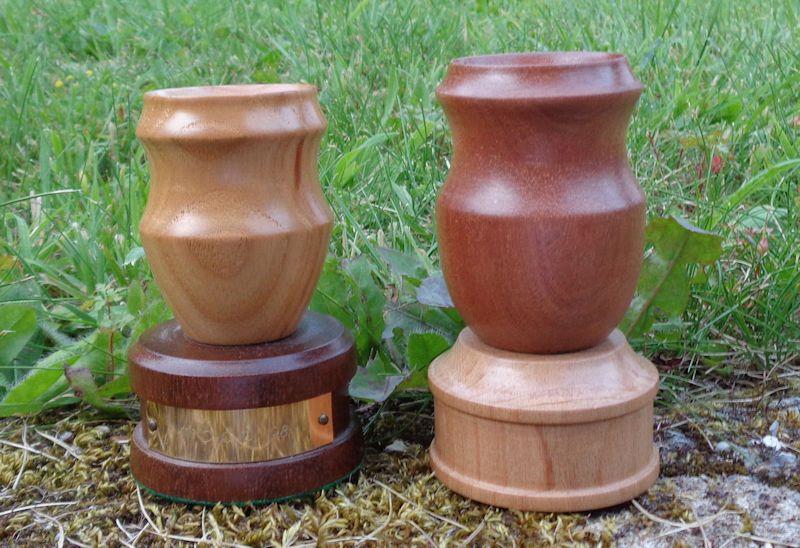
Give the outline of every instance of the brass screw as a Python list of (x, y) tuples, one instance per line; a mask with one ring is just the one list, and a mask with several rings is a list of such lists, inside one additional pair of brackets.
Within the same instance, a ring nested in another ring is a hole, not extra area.
[(318, 418), (318, 420), (319, 424), (323, 425), (327, 425), (329, 421), (329, 417), (324, 413), (322, 413)]
[(148, 428), (151, 432), (153, 432), (157, 430), (157, 423), (155, 419), (151, 418), (149, 418), (147, 422)]

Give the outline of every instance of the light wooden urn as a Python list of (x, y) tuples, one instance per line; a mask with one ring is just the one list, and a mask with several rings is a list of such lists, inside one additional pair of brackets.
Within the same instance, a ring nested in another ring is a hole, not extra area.
[(656, 479), (660, 463), (652, 438), (653, 403), (658, 387), (658, 373), (651, 363), (634, 352), (616, 328), (633, 296), (642, 260), (645, 216), (644, 196), (628, 165), (625, 135), (631, 113), (642, 89), (623, 55), (588, 52), (489, 55), (454, 60), (437, 92), (453, 132), (452, 166), (437, 203), (436, 222), (444, 277), (455, 304), (468, 325), (451, 349), (436, 359), (429, 369), (429, 383), (435, 399), (435, 439), (431, 447), (431, 464), (437, 476), (455, 491), (488, 504), (535, 511), (580, 511), (614, 505), (644, 492)]
[(131, 385), (141, 402), (141, 419), (132, 436), (130, 464), (132, 474), (143, 488), (168, 499), (203, 504), (230, 503), (268, 503), (310, 493), (349, 477), (359, 466), (363, 451), (360, 424), (350, 405), (347, 387), (356, 370), (355, 339), (336, 318), (306, 311), (326, 254), (332, 226), (332, 213), (321, 192), (316, 165), (319, 143), (326, 126), (313, 85), (277, 84), (181, 88), (147, 92), (137, 134), (145, 147), (151, 171), (150, 195), (140, 226), (145, 250), (156, 281), (177, 319), (153, 327), (128, 348)]
[(332, 212), (321, 193), (315, 161), (326, 122), (318, 105), (315, 86), (300, 84), (276, 84), (165, 89), (146, 93), (137, 135), (144, 145), (151, 170), (151, 185), (146, 209), (140, 223), (142, 241), (156, 281), (180, 325), (188, 337), (206, 344), (251, 344), (280, 339), (293, 333), (308, 305), (326, 256), (332, 224)]

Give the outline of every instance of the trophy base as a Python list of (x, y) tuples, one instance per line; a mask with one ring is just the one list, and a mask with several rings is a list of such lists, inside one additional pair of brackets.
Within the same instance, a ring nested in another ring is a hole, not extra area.
[(131, 448), (131, 472), (138, 483), (153, 493), (175, 501), (206, 504), (227, 503), (232, 504), (267, 503), (305, 495), (346, 479), (360, 466), (363, 450), (360, 427), (350, 408), (347, 387), (356, 367), (352, 337), (336, 319), (309, 311), (294, 334), (278, 341), (252, 345), (218, 346), (199, 343), (187, 338), (175, 321), (166, 322), (145, 333), (132, 347), (129, 356), (132, 387), (141, 400), (142, 420), (135, 428)]
[(509, 352), (484, 345), (468, 327), (461, 333), (453, 348), (435, 360), (429, 369), (429, 381), (435, 402), (435, 438), (430, 451), (431, 467), (442, 482), (459, 494), (488, 504), (515, 509), (548, 512), (586, 511), (620, 504), (646, 491), (655, 482), (659, 471), (659, 456), (653, 444), (653, 403), (658, 387), (658, 372), (652, 364), (631, 349), (621, 332), (615, 330), (604, 342), (588, 350), (566, 354), (534, 355)]

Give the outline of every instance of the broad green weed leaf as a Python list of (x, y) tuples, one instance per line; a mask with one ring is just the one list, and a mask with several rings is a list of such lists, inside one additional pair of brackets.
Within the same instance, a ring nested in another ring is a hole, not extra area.
[(450, 343), (445, 338), (438, 334), (434, 333), (415, 333), (408, 336), (407, 351), (407, 360), (409, 367), (413, 370), (426, 370), (432, 361), (450, 347)]
[(374, 268), (366, 257), (362, 256), (342, 266), (338, 261), (330, 260), (326, 262), (310, 306), (313, 310), (334, 316), (353, 332), (360, 360), (366, 360), (372, 353), (372, 349), (380, 344), (385, 325), (384, 314), (386, 299), (382, 289), (378, 286), (372, 275)]
[(788, 212), (786, 208), (775, 208), (770, 206), (758, 205), (751, 208), (741, 216), (739, 220), (736, 224), (737, 228), (742, 228), (759, 231), (769, 228), (775, 230), (781, 230), (783, 222), (787, 216)]
[(722, 237), (700, 229), (677, 217), (655, 218), (649, 223), (646, 233), (648, 242), (653, 245), (652, 251), (645, 259), (637, 286), (637, 293), (620, 326), (621, 330), (629, 337), (640, 336), (652, 326), (658, 311), (671, 318), (678, 317), (684, 312), (690, 297), (691, 280), (687, 269), (689, 264), (711, 264), (719, 258), (722, 252)]
[(77, 362), (72, 366), (68, 367), (65, 371), (66, 377), (76, 396), (80, 398), (103, 413), (115, 416), (127, 416), (128, 414), (125, 408), (117, 404), (110, 403), (103, 399), (95, 382), (94, 378), (90, 369)]
[(10, 366), (34, 334), (36, 330), (36, 314), (35, 309), (29, 306), (20, 304), (5, 304), (0, 307), (0, 365), (4, 366), (3, 373), (7, 375), (11, 375), (11, 370), (4, 367)]
[(100, 394), (95, 378), (104, 376), (109, 370), (108, 363), (112, 356), (109, 352), (113, 335), (110, 331), (99, 331), (92, 342), (90, 349), (72, 364), (65, 367), (64, 374), (76, 397), (80, 398), (92, 406), (105, 413), (116, 416), (127, 415), (127, 411), (122, 406), (108, 402)]
[(425, 305), (443, 308), (448, 308), (455, 307), (453, 303), (443, 277), (441, 274), (434, 274), (423, 280), (417, 291), (417, 298), (420, 303)]
[(124, 259), (123, 266), (129, 266), (133, 265), (141, 259), (145, 257), (145, 252), (142, 246), (138, 246), (131, 249)]
[(137, 318), (144, 306), (144, 293), (141, 284), (138, 280), (133, 280), (129, 286), (127, 298), (127, 308), (131, 315)]
[(383, 291), (376, 283), (372, 275), (374, 268), (365, 255), (347, 263), (345, 268), (356, 285), (358, 296), (356, 314), (359, 334), (367, 333), (371, 344), (380, 344), (385, 324), (383, 315), (386, 302), (386, 298)]
[(325, 262), (314, 294), (310, 304), (312, 310), (335, 317), (351, 330), (356, 326), (351, 311), (353, 297), (353, 282), (348, 273), (341, 268), (338, 260), (330, 259)]
[(445, 338), (438, 334), (434, 333), (414, 333), (409, 336), (406, 348), (406, 358), (410, 371), (410, 375), (403, 383), (401, 388), (405, 389), (428, 388), (427, 376), (428, 368), (431, 362), (450, 347), (450, 343)]
[(379, 248), (378, 252), (394, 274), (401, 277), (405, 277), (417, 279), (421, 278), (425, 270), (421, 260), (415, 254), (405, 253), (389, 248)]
[(705, 112), (706, 116), (709, 117), (712, 122), (731, 122), (735, 121), (743, 110), (743, 101), (739, 98), (735, 96), (724, 96), (721, 100)]
[(733, 193), (728, 197), (720, 211), (713, 218), (711, 222), (711, 228), (713, 228), (732, 211), (745, 201), (749, 196), (762, 188), (783, 172), (792, 170), (800, 167), (800, 158), (795, 158), (777, 163), (758, 173), (750, 179), (745, 182)]
[(425, 310), (423, 317), (425, 322), (432, 327), (434, 331), (442, 335), (452, 343), (464, 328), (465, 324), (456, 308), (451, 307), (447, 308), (438, 308), (432, 307)]
[(370, 359), (365, 367), (359, 367), (349, 386), (349, 392), (352, 397), (360, 399), (381, 402), (386, 400), (400, 384), (404, 380), (405, 376), (391, 371), (386, 365), (381, 357), (377, 357)]
[(118, 377), (111, 381), (110, 381), (99, 387), (98, 393), (101, 398), (108, 398), (130, 394), (132, 390), (129, 377), (127, 374)]
[(81, 356), (92, 350), (96, 333), (85, 339), (78, 341), (43, 358), (35, 365), (23, 379), (11, 388), (0, 403), (0, 417), (6, 417), (12, 415), (34, 413), (40, 411), (50, 399), (57, 396), (69, 387), (64, 378), (64, 368), (75, 362)]

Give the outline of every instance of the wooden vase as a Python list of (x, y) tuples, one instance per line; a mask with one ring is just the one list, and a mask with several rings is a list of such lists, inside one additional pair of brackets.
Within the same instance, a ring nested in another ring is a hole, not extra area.
[(155, 280), (185, 333), (196, 341), (209, 344), (251, 344), (280, 339), (294, 332), (310, 300), (327, 251), (332, 224), (332, 214), (320, 190), (315, 159), (327, 123), (318, 105), (315, 86), (296, 84), (169, 88), (146, 93), (137, 135), (145, 147), (151, 171), (151, 185), (147, 205), (140, 224), (141, 237)]
[(622, 318), (633, 296), (643, 254), (645, 214), (644, 196), (629, 167), (625, 139), (629, 118), (642, 89), (623, 55), (599, 53), (546, 53), (484, 56), (454, 60), (437, 92), (453, 133), (453, 155), (450, 171), (437, 202), (436, 218), (442, 267), (452, 299), (471, 329), (489, 346), (513, 351), (539, 354), (582, 350), (598, 344), (609, 335)]
[(317, 148), (326, 125), (313, 86), (280, 84), (169, 89), (147, 93), (137, 133), (146, 149), (152, 173), (151, 192), (141, 224), (142, 239), (155, 277), (177, 320), (156, 326), (131, 345), (128, 356), (132, 388), (141, 400), (142, 419), (135, 429), (131, 446), (131, 472), (143, 487), (174, 500), (204, 503), (265, 503), (312, 492), (349, 476), (359, 465), (362, 454), (361, 429), (350, 405), (347, 388), (356, 368), (353, 336), (335, 318), (306, 311), (326, 254), (333, 216), (321, 193), (316, 170)]
[(645, 491), (657, 478), (660, 463), (652, 438), (653, 401), (659, 385), (656, 367), (633, 351), (616, 327), (633, 295), (642, 260), (645, 214), (644, 196), (628, 166), (624, 137), (631, 113), (642, 89), (623, 55), (577, 52), (481, 56), (454, 60), (437, 92), (453, 131), (453, 158), (450, 172), (437, 203), (436, 220), (444, 276), (454, 302), (468, 325), (451, 349), (436, 359), (429, 369), (429, 382), (435, 401), (435, 438), (431, 448), (431, 464), (438, 478), (455, 491), (488, 504), (535, 511), (581, 511), (618, 504)]

